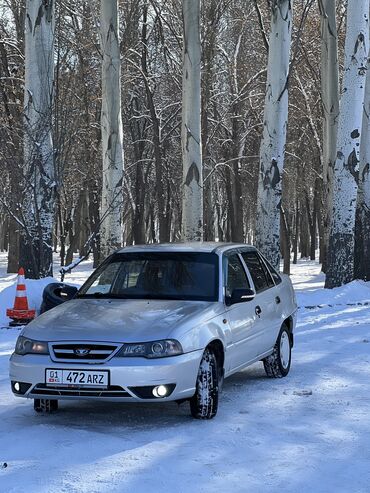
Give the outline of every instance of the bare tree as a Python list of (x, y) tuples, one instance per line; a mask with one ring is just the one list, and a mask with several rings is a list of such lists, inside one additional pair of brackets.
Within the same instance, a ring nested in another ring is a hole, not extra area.
[(121, 82), (119, 34), (118, 29), (118, 7), (117, 0), (101, 0), (101, 47), (103, 59), (102, 70), (102, 108), (101, 117), (103, 164), (103, 181), (102, 186), (100, 243), (101, 255), (104, 258), (121, 245), (122, 229), (121, 207), (123, 198), (122, 194), (123, 180), (123, 138), (121, 108)]
[(333, 188), (333, 171), (336, 158), (336, 151), (339, 108), (339, 77), (338, 54), (337, 28), (336, 21), (336, 0), (319, 0), (319, 5), (321, 21), (321, 93), (324, 119), (323, 130), (323, 199), (324, 205), (323, 209), (325, 232), (323, 236), (323, 271), (325, 272), (330, 229), (332, 220), (331, 216), (332, 212)]
[(288, 95), (289, 65), (292, 25), (292, 0), (273, 0), (271, 4), (271, 26), (268, 61), (267, 82), (265, 104), (263, 135), (260, 150), (260, 169), (258, 183), (256, 233), (256, 243), (258, 247), (277, 269), (279, 268), (280, 260), (280, 213), (282, 189), (282, 174), (284, 163), (284, 159), (288, 113)]
[(54, 171), (54, 159), (52, 139), (52, 113), (54, 70), (54, 0), (27, 0), (26, 7), (25, 38), (25, 87), (24, 110), (24, 194), (23, 209), (20, 215), (21, 237), (20, 261), (24, 267), (28, 277), (37, 278), (52, 275), (52, 238), (53, 228), (55, 188)]
[(334, 169), (333, 207), (329, 246), (328, 266), (325, 287), (332, 288), (353, 281), (354, 267), (354, 243), (355, 221), (358, 175), (359, 149), (365, 87), (369, 33), (368, 17), (369, 13), (369, 0), (349, 0), (347, 9), (347, 28), (345, 46), (345, 68), (343, 82), (338, 129), (337, 148), (337, 157)]
[(184, 240), (203, 240), (203, 191), (202, 168), (201, 135), (201, 125), (200, 121), (201, 107), (200, 65), (201, 61), (200, 34), (200, 0), (182, 0), (183, 28), (183, 82), (182, 137), (183, 177), (182, 224), (182, 236)]

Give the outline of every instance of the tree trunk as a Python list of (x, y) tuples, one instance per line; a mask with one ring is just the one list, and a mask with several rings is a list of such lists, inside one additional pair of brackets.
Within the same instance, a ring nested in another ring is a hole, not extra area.
[(215, 211), (213, 193), (213, 169), (214, 165), (210, 157), (211, 152), (208, 148), (209, 129), (210, 103), (213, 85), (215, 71), (213, 69), (214, 60), (217, 47), (216, 39), (218, 30), (219, 14), (217, 6), (219, 0), (211, 0), (208, 4), (204, 6), (206, 11), (205, 24), (205, 31), (202, 56), (203, 58), (202, 87), (201, 101), (202, 105), (201, 121), (202, 143), (202, 158), (205, 177), (209, 177), (204, 182), (204, 212), (204, 241), (214, 241), (215, 237)]
[(101, 257), (105, 258), (121, 245), (122, 231), (122, 224), (121, 219), (123, 195), (123, 138), (121, 108), (121, 82), (119, 34), (118, 19), (118, 9), (117, 0), (101, 0), (101, 47), (103, 56), (102, 71), (102, 107), (101, 118), (103, 161), (103, 179), (102, 188), (100, 241)]
[(20, 264), (25, 268), (26, 276), (30, 278), (48, 277), (52, 275), (52, 241), (54, 214), (55, 183), (54, 178), (54, 159), (52, 139), (52, 113), (54, 70), (54, 0), (27, 0), (26, 7), (25, 40), (25, 87), (24, 110), (24, 173), (25, 181), (23, 209), (23, 227), (21, 231), (20, 258)]
[(370, 190), (370, 70), (368, 66), (367, 73), (362, 125), (360, 152), (359, 174), (356, 215), (355, 242), (355, 248), (354, 267), (355, 279), (362, 279), (366, 281), (370, 281)]
[(182, 210), (182, 236), (184, 240), (195, 240), (199, 241), (203, 239), (203, 190), (200, 116), (201, 112), (200, 66), (201, 58), (200, 31), (200, 0), (182, 0), (183, 28), (184, 37), (183, 42), (182, 122), (182, 133), (183, 185)]
[(295, 219), (295, 229), (293, 245), (293, 265), (297, 264), (298, 260), (298, 251), (299, 233), (299, 229), (300, 223), (299, 219), (300, 215), (299, 208), (299, 203), (297, 198), (296, 202)]
[(9, 218), (8, 223), (8, 258), (7, 273), (14, 273), (18, 272), (19, 266), (19, 227), (16, 222), (13, 218)]
[(291, 236), (291, 232), (290, 227), (287, 216), (283, 208), (281, 208), (281, 220), (282, 232), (281, 230), (282, 238), (282, 242), (283, 262), (283, 273), (289, 275), (290, 275), (290, 258)]
[(338, 47), (336, 17), (336, 0), (319, 0), (319, 6), (321, 18), (321, 94), (323, 109), (323, 196), (323, 212), (324, 232), (320, 246), (322, 261), (322, 270), (326, 273), (327, 263), (327, 253), (332, 217), (333, 187), (333, 170), (336, 157), (336, 151), (339, 108), (339, 79), (338, 56)]
[(145, 244), (145, 195), (145, 184), (144, 179), (143, 166), (140, 161), (136, 166), (135, 189), (136, 193), (135, 198), (135, 208), (133, 222), (133, 237), (135, 244)]
[(145, 86), (150, 114), (152, 122), (154, 162), (155, 166), (155, 188), (157, 204), (159, 232), (159, 242), (165, 242), (170, 241), (170, 212), (166, 206), (164, 188), (164, 170), (162, 156), (162, 148), (160, 136), (160, 124), (154, 100), (154, 95), (149, 83), (149, 73), (147, 65), (148, 51), (147, 26), (148, 2), (145, 0), (143, 7), (143, 17), (141, 38), (142, 42), (141, 65), (142, 71), (144, 76), (143, 79)]
[(292, 21), (292, 13), (291, 0), (274, 0), (271, 5), (272, 11), (270, 41), (269, 49), (263, 135), (260, 151), (260, 169), (258, 183), (256, 231), (256, 245), (270, 261), (275, 268), (279, 269), (280, 263), (280, 215), (282, 174), (284, 162), (284, 158), (288, 112), (288, 84)]
[(344, 75), (338, 128), (337, 151), (337, 157), (334, 169), (334, 180), (332, 218), (329, 245), (328, 266), (325, 287), (330, 288), (340, 286), (353, 280), (354, 272), (354, 237), (358, 176), (359, 146), (361, 128), (366, 77), (367, 57), (367, 52), (369, 41), (369, 28), (368, 24), (369, 6), (369, 0), (349, 0), (347, 11), (347, 29), (345, 47)]

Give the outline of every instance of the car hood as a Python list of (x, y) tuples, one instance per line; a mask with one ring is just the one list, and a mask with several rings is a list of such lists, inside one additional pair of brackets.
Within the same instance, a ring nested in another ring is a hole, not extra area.
[(46, 341), (86, 340), (93, 341), (126, 342), (141, 342), (169, 338), (175, 328), (185, 332), (205, 322), (221, 313), (223, 308), (222, 303), (212, 302), (173, 300), (135, 300), (101, 299), (76, 299), (64, 303), (41, 315), (33, 321), (23, 330), (22, 334), (32, 339)]

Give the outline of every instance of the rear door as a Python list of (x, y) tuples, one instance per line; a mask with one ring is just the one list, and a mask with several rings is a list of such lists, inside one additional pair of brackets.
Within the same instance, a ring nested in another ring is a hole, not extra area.
[(280, 301), (274, 281), (264, 262), (257, 251), (244, 251), (241, 255), (247, 267), (253, 282), (256, 296), (253, 302), (255, 311), (258, 317), (257, 324), (257, 329), (260, 339), (260, 343), (257, 348), (257, 352), (255, 356), (262, 354), (270, 350), (275, 344), (280, 328), (280, 316), (279, 309)]

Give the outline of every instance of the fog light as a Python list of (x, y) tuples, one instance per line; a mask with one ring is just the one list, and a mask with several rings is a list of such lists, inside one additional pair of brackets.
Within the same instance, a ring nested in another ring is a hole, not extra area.
[(17, 381), (14, 385), (14, 389), (18, 392), (20, 391), (20, 385)]
[(160, 398), (165, 397), (167, 394), (167, 387), (163, 385), (159, 385), (159, 386), (154, 387), (152, 392), (155, 397)]

